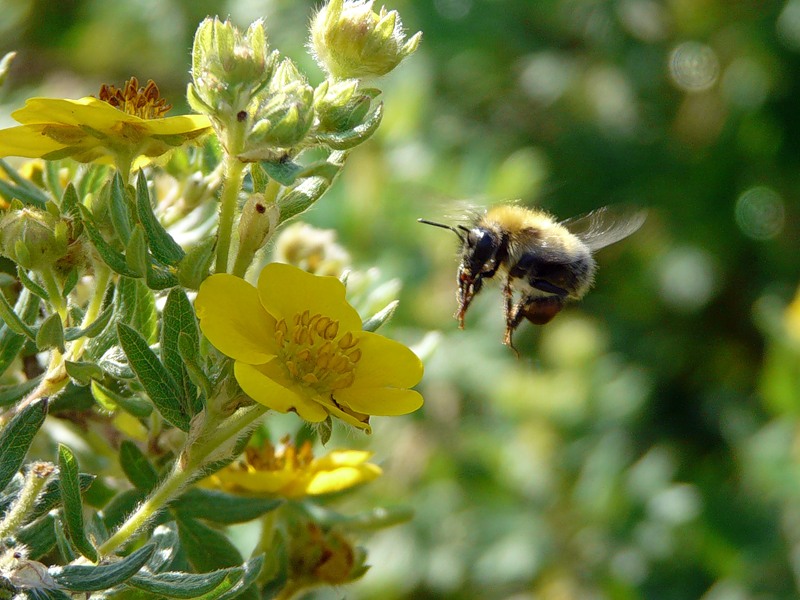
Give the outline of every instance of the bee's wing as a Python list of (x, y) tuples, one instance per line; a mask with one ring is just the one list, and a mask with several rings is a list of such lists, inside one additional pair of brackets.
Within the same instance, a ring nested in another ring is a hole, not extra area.
[(617, 242), (632, 234), (640, 228), (646, 219), (646, 210), (625, 206), (606, 206), (581, 216), (565, 220), (561, 223), (583, 241), (592, 252)]

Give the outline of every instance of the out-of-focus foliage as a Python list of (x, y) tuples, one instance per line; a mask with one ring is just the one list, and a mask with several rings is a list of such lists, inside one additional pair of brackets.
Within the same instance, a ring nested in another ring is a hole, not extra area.
[[(443, 332), (422, 384), (427, 403), (421, 413), (376, 429), (372, 443), (387, 475), (369, 489), (385, 502), (410, 500), (416, 519), (368, 539), (370, 573), (347, 592), (350, 598), (574, 598), (735, 600), (753, 598), (796, 598), (800, 592), (800, 469), (800, 339), (797, 302), (787, 310), (800, 280), (800, 117), (800, 1), (744, 0), (408, 0), (396, 3), (410, 31), (424, 31), (421, 49), (386, 81), (387, 116), (378, 135), (356, 151), (328, 199), (308, 216), (315, 225), (335, 229), (357, 264), (375, 264), (404, 283), (401, 304), (392, 323), (395, 335), (412, 340), (425, 328)], [(32, 92), (79, 98), (103, 82), (155, 78), (170, 101), (180, 103), (187, 82), (186, 55), (195, 25), (206, 14), (228, 14), (241, 25), (265, 15), (275, 43), (288, 51), (305, 26), (310, 3), (291, 0), (218, 2), (80, 0), (58, 3), (3, 0), (0, 51), (17, 50), (3, 100), (13, 107)], [(520, 360), (500, 344), (503, 327), (499, 289), (486, 289), (475, 303), (463, 332), (455, 328), (455, 237), (415, 223), (417, 216), (444, 221), (464, 214), (467, 206), (520, 198), (565, 218), (613, 202), (650, 207), (649, 221), (635, 236), (600, 253), (596, 289), (541, 330), (525, 323), (517, 334)]]

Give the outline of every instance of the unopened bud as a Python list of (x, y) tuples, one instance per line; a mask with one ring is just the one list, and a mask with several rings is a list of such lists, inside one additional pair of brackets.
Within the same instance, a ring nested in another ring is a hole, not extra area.
[(311, 26), (310, 46), (319, 65), (333, 78), (340, 79), (374, 77), (384, 75), (391, 71), (406, 57), (415, 51), (421, 39), (421, 31), (406, 41), (400, 17), (396, 11), (387, 12), (383, 6), (378, 14), (372, 10), (373, 0), (329, 0), (314, 17)]
[(373, 88), (359, 89), (358, 80), (350, 79), (338, 81), (325, 80), (315, 91), (314, 104), (318, 120), (317, 131), (323, 133), (338, 133), (350, 130), (364, 122), (371, 108), (373, 99), (379, 94), (379, 90)]
[(26, 269), (40, 270), (52, 266), (67, 254), (68, 238), (68, 230), (67, 225), (48, 212), (29, 207), (16, 210), (9, 210), (0, 219), (0, 254), (9, 258)]

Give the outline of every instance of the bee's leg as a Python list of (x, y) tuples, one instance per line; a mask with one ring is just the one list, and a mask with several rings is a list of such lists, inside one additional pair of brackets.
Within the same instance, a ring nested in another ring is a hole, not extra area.
[(514, 332), (525, 316), (526, 301), (524, 298), (514, 306), (509, 296), (506, 305), (506, 331), (504, 337), (503, 343), (512, 349), (518, 357), (520, 355), (514, 346), (512, 337)]

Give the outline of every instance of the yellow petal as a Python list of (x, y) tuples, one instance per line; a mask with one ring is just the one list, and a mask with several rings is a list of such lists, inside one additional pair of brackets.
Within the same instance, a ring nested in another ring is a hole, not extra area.
[(336, 401), (340, 404), (349, 408), (354, 411), (377, 416), (392, 416), (408, 414), (420, 408), (423, 403), (423, 397), (417, 392), (412, 390), (388, 388), (356, 389), (350, 388), (336, 391), (334, 395)]
[(235, 377), (244, 392), (254, 400), (276, 411), (285, 413), (294, 410), (303, 419), (310, 422), (321, 422), (327, 418), (328, 412), (323, 406), (311, 399), (298, 393), (294, 390), (286, 387), (274, 379), (275, 375), (274, 370), (281, 367), (275, 365), (276, 361), (262, 365), (254, 366), (237, 361), (234, 366)]
[(92, 97), (86, 97), (78, 100), (74, 100), (55, 98), (32, 98), (27, 100), (24, 107), (13, 112), (11, 116), (17, 121), (23, 124), (34, 124), (57, 123), (72, 125), (87, 125), (97, 130), (106, 131), (121, 121), (142, 122), (140, 118), (128, 114), (113, 107), (107, 103)]
[(364, 463), (372, 456), (372, 452), (357, 450), (342, 450), (338, 451), (334, 451), (324, 456), (315, 459), (312, 464), (315, 470), (330, 470), (338, 467), (347, 466), (356, 466)]
[(0, 130), (0, 156), (15, 156), (31, 158), (38, 158), (65, 147), (63, 145), (42, 134), (45, 125), (23, 125)]
[(216, 476), (225, 489), (232, 490), (236, 489), (259, 493), (275, 494), (278, 493), (292, 482), (297, 476), (295, 472), (277, 471), (263, 471), (249, 472), (231, 469), (224, 469), (216, 474)]
[(285, 318), (290, 326), (295, 314), (308, 310), (311, 315), (320, 314), (339, 321), (339, 333), (361, 330), (361, 320), (358, 314), (345, 300), (345, 287), (336, 277), (317, 276), (290, 265), (278, 263), (270, 263), (261, 272), (258, 282), (258, 289), (262, 304), (276, 319)]
[(374, 480), (381, 474), (381, 469), (375, 465), (369, 464), (365, 464), (353, 467), (342, 467), (329, 471), (322, 471), (314, 474), (311, 478), (306, 487), (306, 493), (310, 495), (324, 494), (338, 492), (362, 483)]
[(216, 274), (209, 277), (201, 284), (195, 303), (195, 307), (202, 332), (216, 348), (224, 354), (237, 360), (251, 364), (262, 364), (271, 359), (277, 351), (274, 335), (275, 327), (275, 319), (264, 310), (259, 301), (257, 291), (253, 286), (242, 279), (229, 274)]
[(421, 381), (423, 373), (423, 366), (421, 361), (409, 348), (398, 342), (374, 333), (366, 332), (361, 332), (356, 335), (359, 341), (358, 348), (361, 352), (361, 357), (356, 366), (354, 383), (349, 387), (358, 389), (365, 388), (380, 388), (384, 387), (405, 388), (412, 387)]
[(207, 117), (200, 115), (181, 115), (165, 118), (148, 120), (144, 121), (150, 134), (157, 135), (171, 135), (182, 134), (210, 128), (211, 124)]

